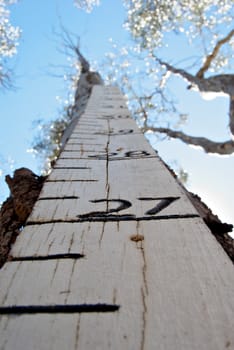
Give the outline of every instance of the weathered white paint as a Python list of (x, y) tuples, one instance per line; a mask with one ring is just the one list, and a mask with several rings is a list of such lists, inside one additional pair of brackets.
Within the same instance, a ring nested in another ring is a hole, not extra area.
[[(84, 114), (80, 119), (44, 187), (25, 228), (19, 236), (11, 251), (12, 261), (7, 262), (0, 272), (0, 303), (2, 307), (21, 306), (81, 305), (107, 304), (120, 306), (119, 310), (111, 312), (75, 313), (69, 314), (59, 313), (4, 315), (0, 318), (0, 348), (5, 350), (94, 349), (106, 349), (217, 350), (234, 348), (234, 282), (233, 265), (225, 253), (210, 233), (185, 195), (183, 190), (136, 127), (117, 88), (95, 87)], [(149, 211), (169, 197), (178, 198), (168, 203), (155, 213)]]

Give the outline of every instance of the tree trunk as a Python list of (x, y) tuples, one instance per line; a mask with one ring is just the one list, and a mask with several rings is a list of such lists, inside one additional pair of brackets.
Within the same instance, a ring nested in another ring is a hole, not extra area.
[(41, 193), (23, 231), (18, 237), (11, 251), (11, 261), (6, 263), (0, 273), (0, 314), (0, 348), (5, 350), (16, 349), (20, 350), (109, 349), (217, 350), (234, 347), (234, 302), (233, 291), (234, 279), (232, 262), (211, 234), (182, 188), (145, 139), (130, 116), (123, 97), (117, 88), (98, 85), (93, 88), (84, 113), (79, 118), (75, 127), (69, 136), (51, 174), (46, 180)]

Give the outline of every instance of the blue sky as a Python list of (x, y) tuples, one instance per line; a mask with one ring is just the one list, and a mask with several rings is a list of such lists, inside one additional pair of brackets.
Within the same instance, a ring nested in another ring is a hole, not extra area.
[[(38, 1), (26, 0), (21, 0), (17, 5), (11, 6), (13, 24), (20, 26), (22, 30), (22, 36), (20, 42), (19, 51), (14, 61), (16, 90), (0, 92), (0, 118), (1, 122), (0, 137), (0, 169), (4, 170), (0, 179), (0, 201), (4, 200), (9, 193), (3, 179), (5, 174), (11, 172), (11, 168), (28, 167), (38, 174), (40, 170), (39, 160), (33, 158), (31, 153), (27, 153), (35, 134), (33, 128), (33, 121), (39, 119), (49, 120), (58, 116), (61, 105), (56, 96), (67, 99), (67, 90), (62, 77), (56, 79), (51, 73), (63, 74), (62, 68), (52, 69), (50, 65), (68, 65), (67, 59), (59, 50), (60, 42), (53, 32), (60, 32), (60, 23), (70, 31), (80, 36), (82, 52), (91, 60), (101, 62), (106, 52), (111, 50), (109, 38), (113, 38), (118, 44), (128, 45), (129, 36), (122, 27), (125, 15), (121, 0), (112, 0), (110, 5), (110, 1), (106, 0), (102, 1), (102, 6), (96, 8), (90, 15), (74, 7), (72, 0), (42, 0)], [(234, 187), (233, 183), (234, 173), (234, 157), (222, 157), (206, 155), (203, 151), (185, 145), (178, 141), (153, 142), (154, 146), (159, 150), (159, 154), (165, 159), (172, 163), (178, 162), (189, 174), (189, 188), (196, 193), (198, 193), (220, 218), (234, 224), (234, 205), (233, 201)], [(224, 140), (228, 138), (227, 122), (228, 100), (220, 97), (210, 102), (205, 101), (196, 93), (187, 90), (184, 83), (175, 77), (175, 89), (179, 91), (180, 103), (185, 111), (190, 112), (191, 116), (184, 130), (194, 135), (206, 136), (216, 140)]]

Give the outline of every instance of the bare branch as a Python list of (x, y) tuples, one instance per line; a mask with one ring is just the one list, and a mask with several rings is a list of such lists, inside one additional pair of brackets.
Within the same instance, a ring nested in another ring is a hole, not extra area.
[[(13, 71), (9, 68), (4, 70), (2, 69), (0, 69), (1, 73), (0, 74), (0, 88), (2, 88), (6, 90), (11, 90), (15, 89), (15, 86), (12, 81)], [(0, 68), (2, 68), (1, 66), (0, 64)]]
[(80, 42), (79, 44), (79, 39), (78, 37), (77, 44), (75, 44), (71, 36), (67, 30), (62, 25), (62, 38), (65, 45), (68, 49), (72, 50), (76, 54), (81, 66), (81, 73), (84, 73), (89, 72), (90, 68), (90, 64), (89, 63), (81, 53), (80, 48), (79, 50)]
[(144, 132), (149, 131), (157, 132), (166, 134), (167, 135), (172, 138), (178, 139), (182, 141), (187, 144), (202, 147), (205, 152), (210, 153), (214, 153), (222, 155), (226, 155), (234, 153), (234, 141), (230, 140), (231, 141), (219, 142), (214, 142), (206, 138), (202, 137), (196, 137), (190, 136), (182, 132), (169, 129), (170, 128), (154, 127), (148, 127), (143, 130)]
[(163, 66), (165, 66), (168, 70), (174, 74), (178, 74), (192, 84), (188, 88), (192, 88), (196, 86), (200, 92), (207, 92), (224, 93), (228, 95), (230, 99), (229, 120), (229, 127), (232, 134), (234, 135), (234, 74), (223, 74), (212, 76), (208, 78), (201, 78), (192, 75), (183, 69), (179, 69), (173, 66), (168, 63), (163, 61), (158, 58), (154, 58)]
[(213, 92), (218, 93), (222, 92), (225, 93), (230, 96), (234, 95), (234, 74), (225, 74), (215, 75), (208, 78), (200, 78), (189, 73), (183, 69), (181, 69), (177, 68), (166, 62), (156, 57), (155, 59), (163, 66), (165, 66), (168, 70), (174, 74), (178, 74), (186, 80), (192, 84), (187, 88), (192, 88), (193, 86), (197, 87), (199, 91), (204, 92)]
[(204, 77), (204, 73), (208, 70), (213, 60), (214, 60), (218, 53), (222, 45), (223, 45), (229, 41), (231, 41), (230, 40), (234, 34), (234, 29), (230, 31), (227, 36), (217, 42), (211, 54), (207, 56), (205, 61), (203, 65), (196, 75), (197, 78), (202, 78)]
[(230, 96), (230, 100), (229, 113), (229, 127), (232, 134), (234, 135), (234, 95), (232, 96)]
[(155, 56), (156, 61), (162, 66), (164, 66), (166, 67), (168, 71), (172, 72), (173, 74), (177, 74), (183, 77), (184, 78), (189, 82), (193, 84), (197, 84), (198, 78), (194, 77), (193, 75), (182, 69), (177, 68), (166, 62), (156, 57)]

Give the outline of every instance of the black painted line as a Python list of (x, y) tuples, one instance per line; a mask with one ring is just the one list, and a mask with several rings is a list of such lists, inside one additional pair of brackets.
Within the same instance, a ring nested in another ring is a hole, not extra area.
[(73, 137), (77, 137), (82, 138), (81, 134), (82, 135), (85, 135), (84, 139), (85, 137), (86, 139), (87, 135), (94, 137), (96, 133), (100, 131), (101, 129), (102, 128), (97, 128), (93, 129), (95, 128), (91, 129), (91, 128), (88, 130), (86, 130), (78, 129), (82, 131), (78, 132), (74, 132), (72, 135)]
[(125, 160), (135, 160), (150, 159), (156, 159), (159, 157), (152, 155), (148, 155), (150, 156), (133, 157), (118, 157), (114, 158), (114, 157), (109, 159), (110, 161)]
[(139, 200), (146, 201), (163, 200), (165, 199), (170, 200), (174, 200), (182, 198), (178, 196), (159, 197), (155, 196), (156, 197), (140, 197), (136, 198)]
[(85, 124), (81, 123), (83, 124), (78, 124), (76, 125), (80, 127), (76, 128), (77, 129), (73, 131), (74, 132), (76, 133), (77, 131), (76, 130), (83, 132), (81, 131), (87, 132), (94, 129), (99, 129), (103, 127), (103, 126), (99, 124), (100, 125), (94, 124), (96, 123), (90, 124)]
[(100, 180), (92, 179), (79, 179), (75, 180), (65, 179), (61, 179), (59, 180), (46, 180), (46, 184), (48, 181), (49, 183), (54, 182), (69, 182), (67, 181), (72, 182), (97, 182)]
[(128, 133), (121, 133), (115, 132), (117, 133), (112, 133), (108, 134), (110, 133), (101, 132), (97, 132), (93, 135), (98, 135), (111, 136), (109, 137), (116, 136), (127, 136), (131, 135), (136, 136), (134, 135), (142, 134), (141, 132), (135, 131), (134, 132)]
[(88, 304), (54, 305), (29, 305), (31, 306), (24, 305), (10, 306), (0, 307), (0, 314), (4, 315), (9, 314), (17, 315), (28, 314), (41, 314), (64, 313), (97, 313), (114, 312), (119, 310), (120, 306), (113, 304), (97, 303), (99, 304)]
[(183, 214), (181, 215), (177, 214), (173, 214), (171, 215), (151, 216), (135, 217), (132, 215), (110, 215), (101, 217), (96, 217), (78, 218), (79, 223), (80, 222), (106, 222), (127, 221), (137, 221), (135, 222), (144, 221), (157, 221), (162, 220), (181, 219), (185, 219), (189, 218), (200, 217), (199, 215), (195, 214)]
[[(58, 159), (62, 160), (60, 159), (65, 160), (75, 160), (79, 161), (86, 160), (101, 160), (96, 158), (94, 159), (86, 157), (74, 157), (68, 156), (70, 157), (61, 157)], [(100, 159), (103, 160), (107, 160), (105, 159)]]
[(50, 260), (69, 259), (80, 259), (85, 257), (85, 255), (83, 254), (72, 253), (68, 253), (66, 254), (58, 254), (43, 256), (32, 256), (16, 257), (12, 257), (10, 258), (10, 262), (15, 261), (45, 261)]
[(87, 138), (81, 137), (72, 137), (72, 136), (68, 139), (71, 140), (82, 140), (80, 141), (85, 140), (96, 140), (96, 138), (91, 138), (85, 137)]
[[(67, 149), (65, 149), (61, 152), (80, 152), (78, 153), (92, 152), (92, 153), (96, 151), (94, 150), (79, 149), (76, 150), (72, 149), (74, 150)], [(100, 150), (99, 152), (105, 154), (105, 151), (104, 150)], [(83, 146), (85, 146), (84, 144)]]
[[(154, 159), (158, 157), (153, 155), (151, 156), (145, 156), (137, 157), (139, 156), (127, 157), (109, 157), (108, 159), (109, 161), (126, 160), (131, 160), (140, 159), (138, 160), (146, 159), (150, 159), (154, 158)], [(90, 156), (87, 158), (83, 158), (81, 159), (98, 160), (106, 160), (106, 158), (105, 158), (101, 155), (99, 156)]]
[[(89, 132), (73, 132), (72, 135), (96, 135), (96, 132), (98, 131), (93, 130), (92, 132), (92, 130)], [(78, 137), (80, 138), (78, 139), (86, 139), (84, 138)], [(70, 137), (73, 138), (73, 136)]]
[(122, 116), (116, 113), (115, 115), (104, 116), (98, 117), (97, 118), (97, 119), (102, 120), (113, 120), (117, 121), (115, 120), (131, 119), (134, 120), (131, 118), (132, 117), (128, 115)]
[(126, 160), (138, 160), (153, 159), (158, 159), (160, 158), (156, 155), (147, 155), (149, 156), (144, 156), (138, 157), (140, 156), (126, 157), (115, 157), (108, 159), (111, 161)]
[(102, 217), (94, 217), (78, 218), (75, 220), (73, 219), (69, 220), (57, 219), (53, 220), (35, 221), (28, 221), (26, 226), (35, 225), (47, 224), (54, 223), (73, 223), (94, 222), (108, 222), (129, 221), (133, 221), (137, 222), (144, 221), (158, 221), (163, 220), (182, 219), (199, 218), (201, 217), (197, 214), (175, 214), (169, 215), (151, 216), (135, 217), (134, 215), (128, 214), (130, 215), (110, 215)]
[[(84, 131), (86, 132), (92, 130), (90, 131), (94, 130), (98, 130), (102, 129), (104, 125), (102, 125), (98, 124), (98, 125), (94, 123), (92, 124), (85, 124), (81, 123), (83, 124), (79, 124), (77, 130), (80, 131)], [(74, 130), (74, 132), (78, 132), (76, 131)]]
[(95, 123), (97, 122), (91, 122), (93, 123), (89, 122), (87, 124), (87, 122), (80, 120), (78, 124), (76, 125), (78, 125), (92, 126), (93, 128), (93, 126), (98, 127), (102, 127), (102, 125)]
[(75, 196), (64, 196), (60, 197), (42, 197), (37, 199), (38, 201), (47, 200), (57, 200), (72, 199), (78, 199), (81, 197)]
[(77, 143), (71, 142), (73, 143), (67, 142), (67, 145), (81, 145), (86, 146), (87, 145), (92, 146), (90, 145), (97, 146), (105, 146), (105, 144), (95, 143)]
[[(134, 160), (151, 159), (158, 159), (158, 157), (157, 155), (153, 155), (151, 156), (133, 157), (112, 157), (114, 158), (109, 157), (108, 160), (111, 161)], [(104, 159), (104, 156), (100, 155), (100, 156), (78, 157), (61, 157), (58, 159), (69, 160), (102, 160), (106, 161), (106, 156)]]
[(67, 169), (65, 170), (70, 169), (84, 170), (88, 169), (87, 170), (93, 169), (90, 167), (82, 167), (68, 166), (56, 166), (52, 169), (54, 170), (55, 169)]

